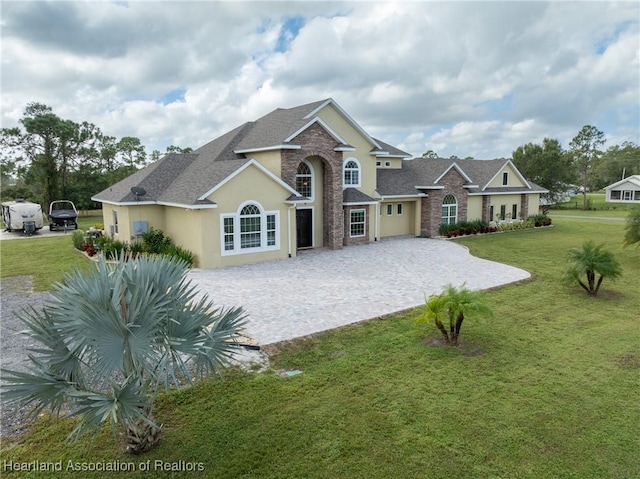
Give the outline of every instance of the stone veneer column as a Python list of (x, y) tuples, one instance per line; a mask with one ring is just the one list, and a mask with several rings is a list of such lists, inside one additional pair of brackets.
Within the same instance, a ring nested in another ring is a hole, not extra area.
[(490, 195), (486, 195), (482, 197), (482, 215), (481, 219), (484, 221), (488, 222), (492, 221), (492, 218), (490, 218), (490, 211), (491, 197)]
[(422, 199), (421, 232), (422, 236), (434, 237), (439, 235), (439, 229), (442, 222), (442, 205), (445, 195), (452, 194), (456, 197), (458, 208), (458, 213), (457, 217), (458, 221), (462, 221), (467, 220), (468, 198), (468, 191), (463, 187), (466, 181), (453, 167), (438, 183), (439, 186), (444, 186), (444, 189), (432, 189), (426, 190), (428, 197)]
[(323, 225), (324, 233), (323, 244), (330, 249), (342, 249), (345, 234), (344, 223), (342, 184), (343, 157), (341, 152), (333, 151), (337, 141), (332, 137), (320, 126), (316, 123), (311, 126), (296, 137), (291, 142), (302, 146), (301, 150), (281, 150), (281, 179), (295, 189), (296, 185), (296, 172), (301, 161), (309, 157), (320, 157), (323, 165)]
[(525, 194), (521, 194), (520, 215), (522, 218), (526, 220), (528, 216), (528, 209), (529, 195)]

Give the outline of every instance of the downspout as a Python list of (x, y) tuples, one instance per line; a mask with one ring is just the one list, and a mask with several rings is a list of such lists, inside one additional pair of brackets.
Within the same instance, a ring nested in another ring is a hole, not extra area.
[(375, 206), (375, 223), (374, 232), (375, 236), (374, 241), (378, 241), (378, 239), (380, 235), (379, 231), (380, 223), (379, 225), (380, 219), (379, 220), (380, 212), (380, 202), (377, 202)]
[(287, 212), (288, 228), (288, 257), (291, 258), (292, 256), (292, 237), (291, 222), (292, 224), (291, 217), (291, 210), (296, 208), (295, 204), (289, 207), (288, 208)]

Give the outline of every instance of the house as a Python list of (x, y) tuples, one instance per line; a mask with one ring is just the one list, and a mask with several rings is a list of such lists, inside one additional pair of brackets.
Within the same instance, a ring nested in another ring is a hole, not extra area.
[(606, 196), (606, 202), (617, 203), (623, 203), (640, 204), (640, 175), (632, 175), (606, 187), (605, 186)]
[(246, 123), (188, 154), (169, 154), (91, 198), (102, 203), (105, 228), (113, 238), (128, 241), (150, 228), (161, 229), (178, 244), (196, 254), (199, 267), (210, 268), (296, 256), (300, 249), (322, 247), (336, 249), (398, 235), (437, 236), (440, 225), (464, 220), (525, 217), (538, 212), (540, 194), (547, 191), (526, 180), (508, 159), (486, 161), (415, 158), (401, 150), (372, 137), (331, 98), (287, 109), (278, 109), (257, 120)]

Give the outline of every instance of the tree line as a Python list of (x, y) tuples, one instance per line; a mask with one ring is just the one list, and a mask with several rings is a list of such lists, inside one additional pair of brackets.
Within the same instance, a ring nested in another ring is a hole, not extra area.
[[(90, 201), (92, 196), (133, 173), (138, 169), (160, 157), (162, 153), (156, 149), (149, 155), (138, 138), (129, 136), (118, 138), (104, 133), (95, 125), (86, 121), (81, 123), (59, 117), (49, 106), (39, 103), (30, 103), (26, 107), (17, 127), (0, 129), (0, 167), (1, 201), (7, 201), (22, 198), (42, 205), (45, 210), (52, 201), (64, 199), (73, 201), (78, 209), (100, 209), (100, 205)], [(182, 148), (171, 145), (166, 152), (190, 152), (192, 148)]]

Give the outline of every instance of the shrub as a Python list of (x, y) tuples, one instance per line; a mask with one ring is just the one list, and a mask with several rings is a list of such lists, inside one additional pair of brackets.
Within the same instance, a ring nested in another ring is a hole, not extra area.
[(83, 251), (85, 242), (85, 235), (84, 231), (80, 230), (74, 230), (72, 233), (72, 241), (75, 249), (82, 251)]
[(195, 254), (179, 246), (173, 245), (169, 245), (163, 254), (170, 257), (179, 259), (187, 263), (191, 268), (195, 263), (196, 258)]
[(85, 243), (82, 248), (87, 255), (91, 257), (97, 254), (97, 249), (90, 243)]
[(102, 252), (106, 259), (117, 260), (121, 256), (122, 252), (128, 250), (128, 245), (120, 241), (116, 240), (112, 240), (105, 243)]
[(164, 253), (169, 246), (173, 244), (172, 240), (164, 234), (162, 230), (151, 228), (149, 231), (142, 234), (143, 246), (143, 250), (148, 253), (155, 254), (160, 254)]

